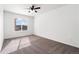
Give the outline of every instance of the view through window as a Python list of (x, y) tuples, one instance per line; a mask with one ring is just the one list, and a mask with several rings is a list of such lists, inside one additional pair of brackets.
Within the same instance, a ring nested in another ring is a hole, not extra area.
[(20, 18), (16, 18), (15, 21), (15, 31), (27, 30), (27, 23), (27, 22), (29, 22), (24, 19)]

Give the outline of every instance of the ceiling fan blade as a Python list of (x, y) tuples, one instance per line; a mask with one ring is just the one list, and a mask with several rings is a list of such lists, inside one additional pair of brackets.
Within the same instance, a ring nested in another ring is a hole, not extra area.
[(33, 8), (36, 9), (40, 9), (40, 7), (35, 7), (37, 8)]

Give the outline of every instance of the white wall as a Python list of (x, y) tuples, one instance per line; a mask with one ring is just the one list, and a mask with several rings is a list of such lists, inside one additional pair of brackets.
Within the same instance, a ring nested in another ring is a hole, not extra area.
[(0, 52), (3, 44), (3, 38), (4, 40), (3, 35), (3, 8), (2, 7), (4, 6), (0, 5)]
[(77, 47), (79, 47), (79, 5), (66, 5), (68, 6), (64, 6), (60, 8), (53, 10), (43, 14), (37, 15), (35, 18), (35, 31), (34, 31), (36, 35), (42, 36), (43, 37), (48, 38), (52, 40), (53, 40), (67, 44)]
[[(16, 37), (29, 35), (33, 34), (33, 30), (34, 26), (33, 23), (34, 25), (34, 21), (33, 17), (29, 16), (22, 15), (13, 13), (6, 11), (4, 11), (4, 37), (5, 39), (9, 38), (13, 38)], [(15, 31), (15, 18), (22, 18), (27, 20), (28, 22), (28, 30), (24, 31)]]

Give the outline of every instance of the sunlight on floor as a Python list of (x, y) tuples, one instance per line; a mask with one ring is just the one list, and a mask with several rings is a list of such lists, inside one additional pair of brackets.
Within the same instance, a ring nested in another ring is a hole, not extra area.
[(24, 38), (13, 39), (2, 51), (1, 53), (10, 53), (16, 51), (18, 49), (19, 49), (30, 46), (31, 44), (31, 43), (28, 37), (24, 37)]
[(22, 38), (20, 44), (19, 49), (30, 46), (31, 44), (31, 43), (28, 37), (25, 39), (26, 38)]

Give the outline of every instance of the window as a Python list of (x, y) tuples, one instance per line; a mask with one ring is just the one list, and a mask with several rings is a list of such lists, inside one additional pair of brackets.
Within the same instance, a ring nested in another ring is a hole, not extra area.
[(27, 22), (29, 21), (24, 20), (26, 19), (16, 18), (15, 21), (15, 31), (27, 30)]

